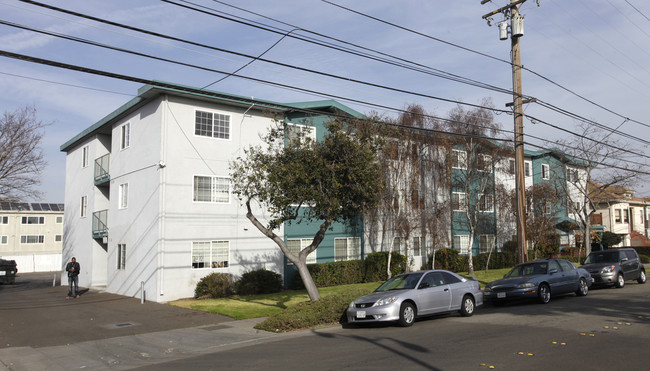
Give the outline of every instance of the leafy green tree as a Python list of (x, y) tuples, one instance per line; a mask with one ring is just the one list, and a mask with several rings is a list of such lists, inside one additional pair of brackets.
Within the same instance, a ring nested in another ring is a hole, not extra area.
[(622, 236), (612, 232), (606, 231), (602, 233), (601, 243), (607, 248), (614, 246), (622, 242), (623, 240)]
[[(288, 135), (288, 124), (277, 122), (263, 138), (264, 145), (252, 146), (244, 151), (244, 156), (238, 157), (231, 165), (234, 192), (246, 206), (248, 218), (258, 230), (277, 244), (288, 260), (296, 266), (312, 301), (320, 299), (320, 294), (307, 268), (306, 261), (308, 255), (316, 250), (333, 222), (347, 222), (376, 206), (383, 186), (379, 164), (376, 158), (376, 137), (369, 122), (360, 122), (353, 125), (339, 120), (326, 124), (328, 132), (320, 142), (312, 141), (303, 135)], [(303, 221), (319, 221), (320, 225), (311, 243), (296, 255), (289, 250), (283, 239), (274, 232), (288, 221), (299, 223)], [(260, 205), (255, 215), (253, 205)]]

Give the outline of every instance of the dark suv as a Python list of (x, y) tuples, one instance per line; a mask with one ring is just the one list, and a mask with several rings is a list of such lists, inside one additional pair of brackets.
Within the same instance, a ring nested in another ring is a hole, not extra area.
[(632, 248), (622, 248), (620, 249), (611, 249), (599, 251), (592, 251), (587, 257), (582, 267), (588, 271), (593, 279), (593, 285), (614, 285), (618, 288), (622, 288), (625, 284), (625, 280), (637, 280), (638, 283), (642, 284), (646, 282), (646, 276), (644, 267), (640, 260), (636, 251)]

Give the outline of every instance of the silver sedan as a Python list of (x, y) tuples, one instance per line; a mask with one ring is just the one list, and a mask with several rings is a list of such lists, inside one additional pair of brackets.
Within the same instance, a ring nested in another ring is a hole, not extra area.
[(429, 270), (403, 274), (393, 277), (384, 283), (372, 293), (361, 297), (351, 302), (347, 311), (348, 324), (384, 321), (396, 321), (401, 325), (406, 327), (412, 325), (416, 317), (445, 312), (458, 311), (463, 316), (471, 316), (476, 307), (483, 304), (483, 297), (478, 281), (468, 279), (451, 272), (443, 270)]

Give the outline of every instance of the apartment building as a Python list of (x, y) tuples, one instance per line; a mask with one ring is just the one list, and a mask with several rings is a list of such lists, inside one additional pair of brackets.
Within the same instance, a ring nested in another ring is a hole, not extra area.
[(47, 203), (25, 203), (3, 202), (0, 206), (0, 258), (7, 260), (15, 260), (20, 273), (57, 271), (61, 269), (63, 238), (64, 204)]

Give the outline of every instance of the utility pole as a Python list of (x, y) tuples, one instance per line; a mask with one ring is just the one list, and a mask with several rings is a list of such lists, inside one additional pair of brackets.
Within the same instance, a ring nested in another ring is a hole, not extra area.
[[(511, 56), (513, 91), (513, 102), (505, 106), (513, 106), (514, 120), (514, 130), (515, 136), (514, 140), (515, 152), (515, 184), (517, 211), (517, 244), (521, 263), (528, 261), (528, 254), (526, 234), (526, 207), (525, 184), (523, 119), (522, 105), (530, 101), (524, 102), (522, 98), (521, 64), (520, 43), (520, 37), (523, 36), (523, 17), (518, 13), (519, 5), (527, 0), (510, 0), (510, 4), (487, 14), (482, 17), (488, 20), (489, 25), (491, 24), (492, 16), (498, 13), (503, 13), (505, 18), (510, 14)], [(506, 20), (499, 23), (500, 39), (505, 41), (508, 33)], [(491, 1), (489, 0), (482, 0), (481, 5)]]

